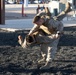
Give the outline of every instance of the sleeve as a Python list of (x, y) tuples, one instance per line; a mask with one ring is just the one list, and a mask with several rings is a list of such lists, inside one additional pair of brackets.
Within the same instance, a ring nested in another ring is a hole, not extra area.
[(55, 30), (61, 32), (63, 31), (63, 23), (60, 21), (52, 19), (50, 19), (49, 23), (49, 25), (50, 23), (49, 28), (50, 26), (57, 29)]
[(35, 24), (33, 28), (30, 30), (29, 35), (33, 34), (34, 33), (39, 30), (40, 27)]
[(49, 22), (49, 26), (48, 24), (49, 29), (54, 28), (55, 34), (61, 34), (62, 36), (63, 32), (63, 27), (64, 29), (63, 24), (61, 21), (53, 20), (55, 19), (50, 19)]
[(61, 21), (58, 25), (57, 29), (59, 32), (63, 32), (63, 27), (64, 29), (63, 24)]

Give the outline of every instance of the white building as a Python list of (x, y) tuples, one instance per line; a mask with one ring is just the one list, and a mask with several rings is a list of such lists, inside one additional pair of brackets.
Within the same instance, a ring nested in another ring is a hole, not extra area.
[(59, 1), (51, 0), (53, 1), (50, 1), (48, 6), (50, 11), (51, 12), (53, 16), (55, 16), (65, 9), (65, 4), (63, 4)]
[(71, 5), (72, 9), (74, 9), (75, 11), (76, 7), (76, 0), (50, 0), (49, 4), (48, 8), (49, 6), (49, 9), (53, 16), (55, 16), (65, 9), (65, 5), (68, 1)]

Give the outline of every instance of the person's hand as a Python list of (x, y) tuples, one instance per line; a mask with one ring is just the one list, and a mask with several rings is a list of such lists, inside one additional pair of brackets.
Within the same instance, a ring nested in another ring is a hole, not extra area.
[(56, 37), (57, 39), (60, 38), (60, 34), (56, 34)]
[(20, 34), (18, 37), (19, 40), (23, 38), (22, 37)]
[(56, 34), (52, 35), (53, 40), (54, 39), (56, 39), (60, 38), (60, 35), (59, 34)]
[(20, 34), (18, 37), (18, 41), (20, 45), (22, 44), (23, 40), (22, 36)]

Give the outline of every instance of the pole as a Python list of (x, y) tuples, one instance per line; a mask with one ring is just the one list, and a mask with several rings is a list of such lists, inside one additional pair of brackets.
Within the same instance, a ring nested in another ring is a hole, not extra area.
[(22, 2), (22, 17), (24, 17), (24, 4)]
[(23, 12), (25, 11), (24, 5), (24, 1), (22, 4), (22, 17), (26, 16), (27, 15)]
[(5, 24), (5, 0), (0, 0), (0, 24)]

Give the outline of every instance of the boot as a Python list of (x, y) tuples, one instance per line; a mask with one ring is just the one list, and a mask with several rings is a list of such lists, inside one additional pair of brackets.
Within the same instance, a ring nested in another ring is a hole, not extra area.
[(42, 58), (42, 59), (38, 61), (39, 64), (46, 61), (46, 58)]
[(42, 59), (37, 62), (40, 64), (46, 62), (46, 54), (45, 54), (41, 52), (42, 58)]
[(67, 13), (71, 11), (72, 11), (71, 6), (72, 5), (68, 2), (67, 4), (66, 2), (66, 7), (64, 11), (66, 12), (64, 13)]
[(50, 69), (50, 66), (51, 62), (46, 62), (44, 66), (40, 67), (40, 69)]
[(45, 7), (45, 12), (47, 15), (47, 16), (51, 17), (52, 15), (49, 10), (48, 7)]

